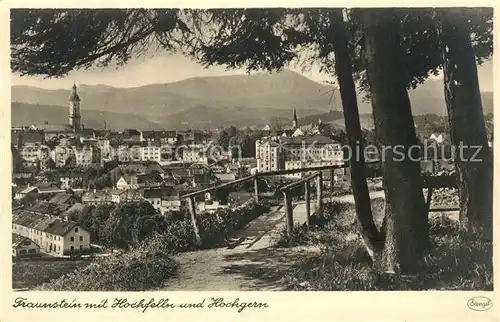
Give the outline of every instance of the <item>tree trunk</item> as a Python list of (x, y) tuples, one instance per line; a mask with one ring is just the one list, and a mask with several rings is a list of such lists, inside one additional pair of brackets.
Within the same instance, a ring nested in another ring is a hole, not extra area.
[(471, 44), (467, 21), (460, 16), (463, 9), (456, 10), (448, 9), (436, 11), (436, 25), (440, 40), (443, 60), (445, 98), (447, 107), (452, 142), (456, 149), (454, 157), (459, 179), (460, 203), (460, 219), (461, 227), (469, 231), (483, 233), (486, 238), (492, 238), (492, 203), (493, 181), (492, 154), (489, 148), (482, 106), (475, 57)]
[[(340, 91), (345, 121), (346, 132), (351, 153), (350, 159), (351, 175), (351, 181), (357, 216), (359, 229), (369, 253), (371, 257), (382, 250), (384, 242), (384, 236), (380, 234), (374, 222), (373, 218), (369, 193), (365, 172), (365, 164), (362, 140), (362, 134), (359, 117), (356, 90), (352, 74), (352, 64), (348, 49), (348, 42), (345, 25), (343, 20), (342, 11), (339, 10), (332, 13), (333, 26), (333, 39), (335, 47), (335, 70), (337, 75)], [(357, 147), (358, 142), (361, 153), (357, 155)]]
[(369, 9), (363, 11), (363, 24), (367, 65), (367, 76), (369, 84), (376, 134), (382, 148), (381, 154), (385, 196), (386, 200), (385, 223), (386, 238), (381, 263), (383, 269), (390, 272), (410, 272), (415, 270), (429, 246), (428, 220), (420, 174), (420, 154), (410, 148), (418, 145), (410, 103), (406, 87), (400, 73), (405, 67), (402, 61), (402, 53), (400, 45), (400, 18), (393, 9)]

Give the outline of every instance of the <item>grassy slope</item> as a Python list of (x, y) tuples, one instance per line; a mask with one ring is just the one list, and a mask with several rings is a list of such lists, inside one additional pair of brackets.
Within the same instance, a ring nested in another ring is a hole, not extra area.
[[(305, 232), (304, 229), (296, 228), (294, 244), (320, 244), (322, 248), (321, 254), (313, 254), (295, 263), (289, 271), (285, 279), (290, 290), (313, 290), (317, 291), (336, 290), (493, 290), (492, 244), (479, 238), (466, 236), (459, 231), (458, 223), (443, 216), (434, 216), (430, 218), (431, 232), (431, 239), (434, 247), (432, 252), (426, 256), (423, 266), (422, 273), (416, 276), (402, 276), (398, 278), (377, 274), (371, 269), (370, 261), (356, 232), (356, 221), (354, 205), (330, 205), (325, 215), (326, 224), (311, 232)], [(383, 199), (374, 199), (373, 206), (375, 221), (380, 225), (383, 215), (384, 203)], [(277, 242), (282, 245), (287, 242), (282, 236)]]

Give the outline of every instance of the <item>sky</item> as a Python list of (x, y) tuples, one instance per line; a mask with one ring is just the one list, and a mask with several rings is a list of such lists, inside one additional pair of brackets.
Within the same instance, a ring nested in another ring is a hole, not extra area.
[[(50, 89), (70, 89), (74, 82), (78, 85), (82, 84), (93, 85), (102, 84), (115, 87), (136, 87), (151, 84), (157, 84), (174, 82), (193, 77), (218, 76), (237, 74), (245, 74), (245, 70), (232, 70), (228, 71), (222, 66), (216, 66), (206, 69), (201, 65), (181, 55), (171, 54), (158, 54), (154, 56), (133, 59), (126, 65), (118, 68), (114, 67), (108, 67), (104, 69), (98, 68), (86, 70), (78, 70), (71, 73), (63, 78), (55, 78), (45, 79), (42, 77), (29, 77), (11, 73), (11, 85), (24, 85)], [(488, 61), (484, 65), (479, 67), (479, 75), (481, 91), (493, 91), (493, 66), (492, 61)], [(314, 81), (321, 83), (330, 79), (327, 75), (320, 73), (318, 68), (314, 67), (309, 71), (304, 73), (298, 68), (289, 68), (300, 73)]]

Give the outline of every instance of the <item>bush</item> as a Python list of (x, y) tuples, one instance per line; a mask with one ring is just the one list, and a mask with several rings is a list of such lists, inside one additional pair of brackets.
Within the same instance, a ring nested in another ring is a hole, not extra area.
[(264, 202), (257, 204), (252, 204), (233, 210), (220, 210), (214, 214), (202, 214), (199, 218), (198, 224), (199, 224), (200, 235), (202, 242), (202, 248), (207, 248), (216, 246), (227, 241), (232, 233), (244, 227), (248, 223), (270, 209)]
[(96, 259), (88, 265), (51, 282), (42, 285), (36, 290), (47, 291), (143, 291), (157, 288), (162, 286), (167, 279), (173, 276), (176, 272), (178, 267), (176, 262), (171, 258), (164, 237), (159, 235), (151, 238), (145, 242), (132, 248), (126, 252)]
[(241, 228), (254, 219), (268, 210), (268, 206), (263, 202), (258, 204), (253, 204), (234, 210), (220, 210), (213, 214), (204, 214), (198, 215), (198, 226), (202, 243), (201, 245), (197, 245), (192, 223), (189, 216), (185, 216), (184, 220), (171, 221), (161, 233), (164, 239), (164, 242), (169, 251), (174, 252), (190, 251), (198, 249), (204, 249), (218, 246), (227, 241), (232, 233)]
[[(335, 215), (321, 235), (322, 244), (322, 253), (312, 255), (301, 260), (292, 266), (285, 278), (290, 290), (310, 290), (319, 291), (344, 290), (493, 290), (493, 250), (491, 241), (485, 240), (481, 236), (469, 234), (460, 230), (458, 223), (445, 216), (433, 216), (429, 218), (431, 240), (433, 245), (433, 250), (425, 257), (419, 274), (408, 276), (397, 276), (381, 274), (374, 271), (371, 266), (371, 261), (360, 238), (356, 233), (355, 213), (353, 204), (350, 208), (345, 208)], [(383, 212), (383, 200), (374, 199), (372, 203), (372, 208), (376, 222), (380, 223)]]
[(349, 204), (341, 202), (334, 201), (325, 204), (322, 210), (311, 216), (310, 221), (311, 227), (309, 230), (306, 224), (299, 226), (294, 226), (291, 236), (288, 236), (286, 226), (274, 236), (274, 243), (276, 247), (291, 247), (301, 245), (307, 245), (322, 242), (323, 236), (322, 232), (331, 230), (335, 224), (335, 219), (344, 212), (349, 209)]

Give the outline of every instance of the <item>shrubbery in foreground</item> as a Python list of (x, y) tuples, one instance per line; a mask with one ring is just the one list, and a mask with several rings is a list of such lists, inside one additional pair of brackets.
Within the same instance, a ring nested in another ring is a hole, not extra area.
[(154, 289), (162, 286), (167, 279), (175, 275), (178, 267), (176, 262), (171, 258), (171, 254), (168, 249), (161, 235), (157, 235), (123, 253), (117, 253), (109, 256), (96, 259), (85, 267), (77, 269), (75, 271), (43, 285), (35, 289), (42, 291), (141, 291)]
[(170, 256), (176, 252), (212, 247), (224, 242), (229, 236), (233, 232), (266, 211), (268, 206), (260, 204), (240, 208), (234, 211), (220, 211), (215, 214), (200, 215), (199, 222), (200, 233), (202, 240), (202, 245), (196, 245), (192, 225), (189, 220), (172, 221), (167, 227), (165, 231), (150, 238), (122, 253), (113, 254), (108, 257), (98, 258), (85, 267), (77, 269), (73, 272), (40, 286), (37, 290), (68, 291), (138, 291), (149, 290), (161, 287), (167, 279), (173, 276), (177, 270), (177, 264)]
[[(325, 291), (330, 290), (493, 290), (493, 276), (492, 243), (477, 236), (470, 235), (460, 231), (458, 223), (444, 216), (430, 216), (430, 234), (433, 245), (433, 251), (426, 256), (419, 274), (403, 276), (395, 276), (376, 273), (371, 267), (371, 261), (356, 231), (355, 209), (353, 205), (330, 216), (331, 220), (324, 228), (315, 232), (308, 232), (302, 235), (302, 244), (306, 244), (315, 236), (315, 241), (321, 241), (323, 251), (319, 254), (314, 254), (300, 261), (291, 267), (285, 279), (290, 289), (299, 290)], [(374, 220), (379, 221), (383, 214), (383, 200), (374, 199)]]

